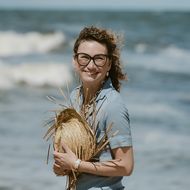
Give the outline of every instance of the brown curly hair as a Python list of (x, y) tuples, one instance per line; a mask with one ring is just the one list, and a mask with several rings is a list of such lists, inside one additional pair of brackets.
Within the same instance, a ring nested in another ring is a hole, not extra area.
[(111, 61), (111, 68), (109, 72), (109, 75), (111, 79), (113, 86), (117, 91), (120, 91), (120, 87), (121, 85), (120, 80), (124, 80), (127, 79), (127, 75), (122, 72), (121, 66), (120, 55), (120, 51), (118, 43), (118, 39), (116, 35), (110, 31), (92, 26), (90, 27), (85, 27), (80, 33), (77, 39), (76, 40), (73, 48), (74, 54), (76, 54), (78, 50), (78, 48), (81, 42), (86, 41), (92, 41), (90, 40), (96, 41), (102, 44), (106, 45), (108, 51), (108, 55)]

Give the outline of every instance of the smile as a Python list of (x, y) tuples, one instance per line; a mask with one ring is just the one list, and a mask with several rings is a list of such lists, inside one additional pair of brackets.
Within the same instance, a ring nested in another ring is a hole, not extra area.
[(97, 72), (93, 73), (92, 72), (84, 71), (89, 75), (97, 75), (98, 73)]

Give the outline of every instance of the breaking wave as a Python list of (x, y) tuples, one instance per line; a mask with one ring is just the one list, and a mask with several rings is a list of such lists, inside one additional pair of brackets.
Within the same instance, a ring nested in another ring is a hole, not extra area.
[(65, 35), (61, 32), (51, 33), (41, 34), (43, 33), (33, 32), (23, 33), (19, 33), (12, 31), (8, 31), (2, 32), (1, 30), (0, 35), (0, 56), (7, 56), (24, 55), (36, 53), (45, 53), (57, 48), (58, 47), (63, 44), (65, 40)]
[(43, 63), (44, 62), (34, 63), (14, 64), (10, 64), (2, 62), (0, 62), (0, 89), (8, 89), (13, 88), (19, 85), (27, 85), (36, 87), (49, 86), (56, 86), (58, 87), (63, 86), (72, 81), (72, 73), (70, 69), (66, 64), (49, 62)]

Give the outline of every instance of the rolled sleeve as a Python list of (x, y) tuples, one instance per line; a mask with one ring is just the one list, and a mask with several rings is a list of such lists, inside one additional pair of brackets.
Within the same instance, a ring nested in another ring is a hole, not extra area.
[[(117, 98), (117, 101), (112, 102), (110, 106), (109, 104), (109, 108), (106, 115), (106, 128), (111, 125), (111, 130), (108, 134), (108, 138), (110, 138), (109, 142), (110, 144), (111, 149), (117, 148), (120, 147), (132, 146), (132, 139), (130, 125), (130, 121), (128, 111), (124, 102), (120, 99), (118, 100)], [(117, 134), (113, 136), (114, 137), (110, 137), (115, 133)]]

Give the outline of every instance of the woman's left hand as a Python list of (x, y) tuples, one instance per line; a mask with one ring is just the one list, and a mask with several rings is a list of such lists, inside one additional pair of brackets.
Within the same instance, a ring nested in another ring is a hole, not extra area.
[(62, 142), (62, 146), (64, 153), (61, 153), (56, 150), (54, 152), (54, 156), (55, 164), (61, 167), (63, 171), (64, 170), (71, 170), (76, 168), (74, 168), (75, 162), (78, 158), (77, 157), (66, 144)]

